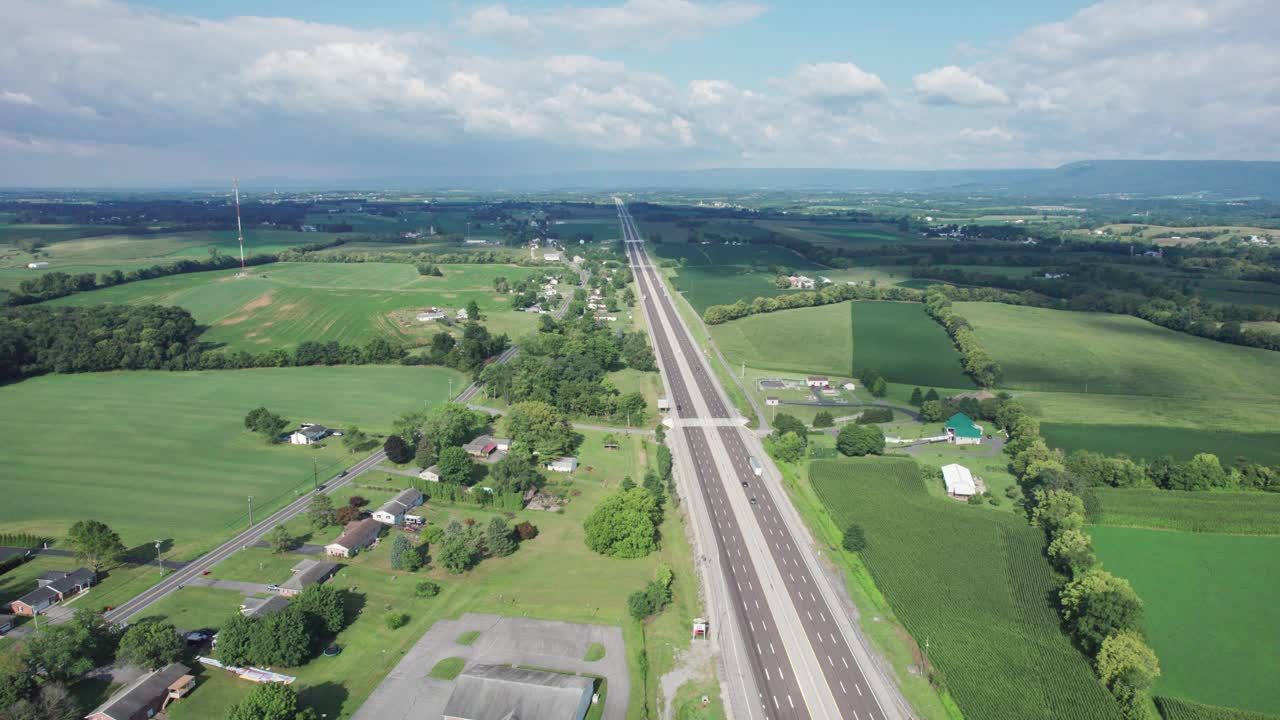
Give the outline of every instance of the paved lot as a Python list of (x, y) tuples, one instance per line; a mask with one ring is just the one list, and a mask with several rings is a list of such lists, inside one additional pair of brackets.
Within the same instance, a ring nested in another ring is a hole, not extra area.
[[(441, 716), (454, 683), (428, 677), (428, 673), (440, 660), (451, 657), (463, 658), (469, 666), (476, 663), (525, 665), (568, 672), (586, 673), (606, 677), (608, 682), (603, 720), (625, 720), (629, 694), (629, 679), (622, 633), (619, 627), (579, 624), (468, 613), (456, 621), (440, 620), (419, 640), (355, 714), (354, 720), (417, 720)], [(606, 647), (606, 657), (594, 663), (582, 660), (593, 641)], [(479, 631), (481, 636), (470, 646), (456, 644), (456, 637), (468, 631)]]
[(226, 580), (204, 577), (198, 577), (188, 581), (186, 585), (193, 586), (209, 587), (239, 592), (243, 595), (249, 596), (259, 593), (271, 592), (265, 583), (254, 583)]

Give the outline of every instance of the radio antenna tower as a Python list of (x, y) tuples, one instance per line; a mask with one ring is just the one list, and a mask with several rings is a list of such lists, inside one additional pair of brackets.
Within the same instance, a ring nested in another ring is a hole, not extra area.
[(237, 227), (240, 255), (241, 266), (242, 268), (240, 276), (247, 275), (245, 264), (244, 242), (241, 219), (238, 189), (238, 178), (234, 178), (234, 189), (236, 213)]

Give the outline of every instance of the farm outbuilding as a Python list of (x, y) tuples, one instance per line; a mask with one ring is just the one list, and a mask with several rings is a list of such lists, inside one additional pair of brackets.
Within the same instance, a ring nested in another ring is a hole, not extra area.
[(443, 712), (443, 720), (501, 720), (505, 718), (526, 718), (542, 720), (582, 720), (593, 702), (594, 681), (588, 677), (498, 665), (478, 664), (464, 670), (459, 676)]
[(546, 464), (546, 469), (552, 471), (569, 473), (574, 472), (577, 468), (578, 462), (576, 457), (561, 457)]
[(959, 464), (950, 464), (942, 467), (943, 478), (947, 494), (953, 497), (966, 499), (977, 494), (977, 486), (969, 469)]
[(957, 413), (946, 421), (945, 430), (947, 441), (958, 445), (971, 444), (980, 444), (983, 436), (983, 428), (975, 423), (969, 416), (963, 413)]
[(815, 388), (824, 389), (829, 387), (830, 383), (829, 378), (825, 376), (808, 376), (806, 379), (806, 385), (811, 388)]

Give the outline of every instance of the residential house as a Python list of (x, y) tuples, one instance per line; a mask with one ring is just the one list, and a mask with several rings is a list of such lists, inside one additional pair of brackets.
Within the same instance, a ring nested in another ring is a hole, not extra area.
[(266, 598), (244, 597), (240, 605), (240, 611), (243, 616), (251, 618), (262, 618), (280, 611), (287, 607), (290, 602), (288, 598), (282, 595), (276, 595)]
[(475, 664), (459, 674), (443, 711), (442, 720), (495, 720), (518, 719), (557, 720), (583, 720), (594, 700), (594, 682), (590, 677), (499, 665)]
[(780, 398), (773, 396), (766, 396), (766, 406), (776, 406), (780, 405)]
[(548, 262), (561, 262), (563, 258), (561, 252), (548, 252), (543, 254), (543, 259)]
[(186, 696), (195, 687), (195, 680), (188, 667), (180, 663), (176, 663), (144, 675), (110, 698), (102, 705), (86, 716), (86, 720), (148, 720), (164, 710), (174, 701)]
[(805, 276), (788, 276), (788, 280), (789, 284), (792, 289), (813, 289), (815, 286), (815, 279)]
[(577, 457), (565, 456), (552, 461), (546, 464), (546, 469), (551, 471), (567, 473), (574, 472), (578, 465)]
[(37, 578), (38, 588), (10, 603), (10, 612), (16, 615), (33, 616), (41, 613), (56, 603), (64, 601), (86, 590), (94, 584), (96, 577), (91, 569), (81, 568), (73, 571), (46, 571)]
[(575, 264), (580, 264), (584, 262), (585, 258), (579, 255), (574, 255), (572, 261)]
[(847, 381), (842, 384), (843, 389), (852, 391), (857, 387), (853, 381)]
[(337, 563), (319, 560), (304, 559), (293, 567), (291, 577), (280, 585), (278, 592), (280, 596), (291, 597), (299, 594), (309, 586), (323, 583), (333, 576), (339, 567)]
[(950, 464), (942, 467), (943, 477), (947, 494), (952, 497), (966, 499), (977, 494), (976, 484), (969, 469), (959, 464)]
[(946, 421), (945, 426), (946, 438), (948, 442), (961, 445), (968, 444), (980, 444), (983, 436), (983, 428), (973, 422), (971, 418), (963, 413), (956, 413)]
[(331, 431), (323, 426), (311, 424), (303, 426), (289, 436), (290, 443), (296, 445), (308, 445), (316, 443), (322, 440), (329, 435)]
[(1057, 272), (1044, 272), (1043, 275), (1044, 279), (1060, 279), (1069, 277), (1069, 273)]
[(824, 389), (829, 388), (830, 384), (829, 378), (825, 376), (808, 376), (806, 379), (806, 385), (811, 388), (815, 388)]
[(396, 497), (388, 501), (372, 514), (373, 519), (388, 525), (398, 525), (403, 523), (407, 512), (423, 503), (423, 493), (415, 488), (409, 488), (399, 493)]
[(455, 316), (457, 321), (461, 322), (469, 320), (469, 314), (466, 308), (462, 308), (457, 311)]
[(432, 482), (439, 482), (440, 478), (438, 465), (433, 465), (422, 470), (419, 474), (419, 478)]
[(383, 528), (382, 524), (371, 518), (367, 518), (348, 523), (341, 535), (332, 543), (325, 546), (326, 555), (341, 557), (354, 557), (361, 550), (375, 542)]
[(446, 314), (441, 310), (433, 307), (422, 311), (419, 311), (416, 316), (416, 320), (420, 322), (432, 322), (444, 320), (446, 318)]
[(617, 316), (607, 311), (599, 311), (595, 313), (594, 318), (599, 322), (617, 322)]
[(38, 269), (45, 268), (49, 266), (49, 262), (40, 261), (35, 262), (27, 263), (27, 268), (32, 269)]
[(475, 438), (462, 446), (465, 451), (474, 458), (484, 461), (500, 459), (501, 455), (495, 457), (495, 453), (506, 453), (510, 448), (511, 440), (504, 438), (495, 438), (487, 434)]

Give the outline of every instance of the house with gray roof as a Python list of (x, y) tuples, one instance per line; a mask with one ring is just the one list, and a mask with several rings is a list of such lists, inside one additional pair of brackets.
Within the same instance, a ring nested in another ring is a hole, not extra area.
[(325, 546), (325, 551), (328, 556), (349, 557), (354, 557), (359, 551), (372, 544), (377, 539), (383, 528), (382, 524), (371, 518), (364, 519), (348, 523), (341, 535), (332, 543)]
[(496, 665), (476, 664), (460, 673), (442, 715), (444, 720), (582, 720), (592, 704), (594, 681), (587, 677)]
[(387, 525), (398, 525), (404, 522), (406, 514), (414, 508), (420, 506), (423, 502), (423, 493), (415, 488), (409, 488), (400, 492), (397, 496), (381, 506), (381, 507), (371, 515), (374, 520)]
[(10, 603), (10, 612), (17, 615), (32, 616), (39, 614), (55, 604), (86, 590), (93, 585), (96, 577), (92, 569), (80, 568), (73, 571), (46, 571), (37, 577), (37, 588)]
[(164, 668), (148, 673), (108, 699), (105, 703), (86, 716), (86, 720), (147, 720), (164, 710), (172, 702), (185, 696), (195, 685), (194, 677), (190, 673), (190, 668), (180, 663), (174, 663)]
[(262, 618), (284, 609), (290, 602), (288, 598), (282, 595), (275, 595), (267, 598), (244, 597), (240, 606), (240, 611), (243, 616), (251, 618)]
[(329, 561), (305, 559), (293, 566), (291, 577), (279, 586), (279, 595), (286, 597), (291, 597), (300, 593), (309, 586), (325, 582), (336, 572), (339, 567), (337, 563)]

